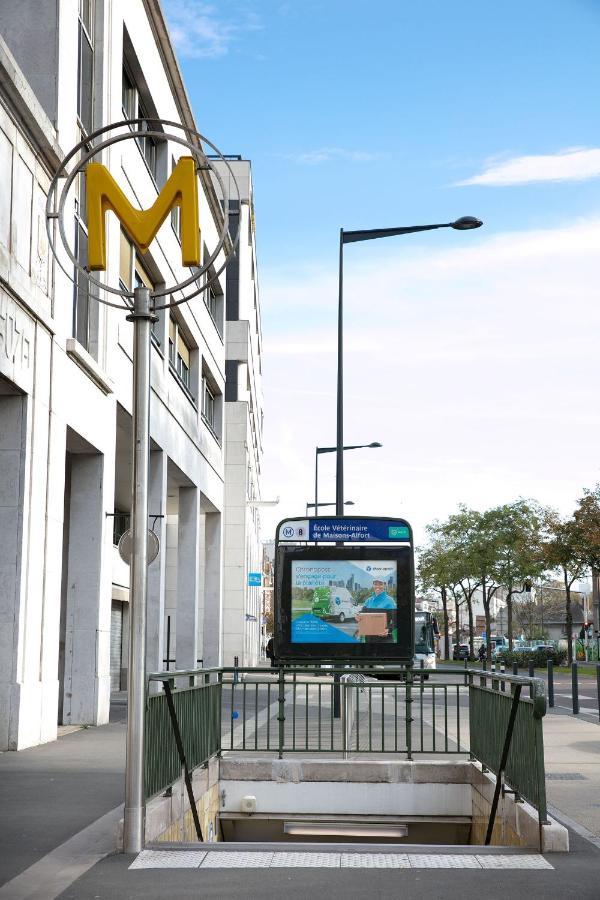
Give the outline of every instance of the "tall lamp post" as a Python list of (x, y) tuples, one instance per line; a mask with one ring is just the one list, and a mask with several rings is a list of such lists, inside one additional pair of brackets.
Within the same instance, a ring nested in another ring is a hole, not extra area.
[[(306, 513), (307, 517), (311, 508), (315, 509), (315, 516), (318, 515), (318, 508), (323, 507), (335, 506), (337, 504), (334, 502), (321, 502), (317, 504), (311, 503), (306, 503)], [(349, 500), (344, 502), (344, 506), (355, 505), (353, 501)]]
[[(335, 446), (333, 447), (316, 447), (315, 452), (315, 500), (314, 504), (315, 510), (315, 515), (318, 515), (318, 508), (323, 505), (337, 505), (335, 504), (322, 504), (318, 502), (318, 460), (320, 454), (327, 453), (336, 452), (338, 448)], [(361, 445), (349, 445), (342, 447), (343, 451), (359, 449), (368, 449), (381, 448), (383, 445), (379, 442), (370, 442), (372, 443)]]
[(343, 473), (343, 398), (343, 248), (345, 244), (419, 232), (449, 227), (461, 231), (471, 230), (479, 227), (483, 224), (481, 220), (470, 216), (464, 216), (451, 223), (447, 223), (391, 228), (345, 231), (340, 229), (339, 258), (339, 290), (338, 313), (338, 356), (337, 379), (337, 416), (336, 461), (336, 516), (343, 516), (343, 498), (344, 494)]

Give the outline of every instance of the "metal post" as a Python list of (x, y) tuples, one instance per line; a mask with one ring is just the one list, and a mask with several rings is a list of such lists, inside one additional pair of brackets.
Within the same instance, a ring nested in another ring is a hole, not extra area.
[(573, 662), (571, 667), (572, 685), (572, 706), (573, 714), (575, 715), (579, 714), (580, 706), (579, 708), (578, 686), (577, 663)]
[[(529, 678), (533, 679), (535, 674), (534, 669), (534, 663), (532, 659), (529, 659), (528, 672)], [(533, 699), (533, 684), (530, 684), (530, 698)]]
[(340, 674), (334, 674), (333, 679), (333, 718), (340, 718), (341, 712), (341, 703)]
[[(279, 665), (278, 682), (278, 758), (282, 760), (285, 735), (285, 675), (284, 668)], [(295, 695), (294, 702), (295, 704)]]
[(597, 691), (598, 710), (600, 719), (600, 659), (596, 667)]
[(337, 373), (337, 432), (336, 455), (336, 517), (344, 516), (344, 484), (343, 461), (343, 229), (340, 229), (339, 262), (339, 285), (338, 308), (338, 350)]
[(134, 310), (126, 319), (133, 322), (134, 338), (133, 346), (132, 485), (131, 518), (132, 535), (128, 703), (126, 749), (124, 825), (124, 852), (137, 853), (143, 849), (145, 832), (144, 759), (144, 736), (146, 673), (145, 668), (146, 648), (147, 555), (149, 442), (150, 375), (151, 329), (150, 294), (147, 288), (135, 288)]
[(314, 510), (314, 516), (317, 517), (319, 513), (318, 502), (318, 459), (319, 455), (318, 450), (318, 446), (315, 449), (315, 488), (314, 501), (315, 505)]
[(548, 658), (547, 663), (547, 670), (548, 692), (548, 704), (549, 708), (554, 708), (554, 694), (553, 671), (553, 660)]

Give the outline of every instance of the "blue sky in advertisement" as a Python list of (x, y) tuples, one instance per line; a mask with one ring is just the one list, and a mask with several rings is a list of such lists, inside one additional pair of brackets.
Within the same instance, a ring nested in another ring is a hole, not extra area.
[[(525, 495), (568, 512), (584, 488), (600, 481), (599, 454), (597, 337), (600, 333), (600, 118), (596, 112), (600, 69), (600, 4), (591, 0), (504, 0), (503, 4), (468, 0), (285, 2), (163, 0), (165, 10), (199, 128), (225, 152), (241, 154), (253, 163), (264, 341), (265, 433), (264, 499), (281, 496), (279, 507), (260, 510), (266, 539), (279, 519), (303, 514), (314, 493), (314, 447), (334, 444), (338, 230), (445, 222), (467, 213), (483, 219), (486, 226), (472, 233), (444, 230), (347, 246), (345, 255), (346, 443), (382, 442), (384, 448), (346, 453), (346, 498), (355, 502), (351, 514), (399, 516), (411, 521), (418, 546), (427, 522), (450, 513), (460, 501), (481, 508)], [(320, 500), (335, 500), (334, 454), (320, 457)]]

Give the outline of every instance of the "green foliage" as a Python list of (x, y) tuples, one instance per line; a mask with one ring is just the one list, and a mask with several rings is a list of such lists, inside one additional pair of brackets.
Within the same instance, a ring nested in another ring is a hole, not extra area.
[(546, 666), (548, 659), (551, 659), (555, 665), (564, 665), (567, 657), (567, 650), (537, 648), (536, 650), (524, 650), (502, 651), (498, 653), (495, 660), (497, 664), (503, 662), (507, 668), (512, 667), (512, 663), (517, 663), (520, 668), (527, 668), (532, 659), (534, 667), (539, 668)]

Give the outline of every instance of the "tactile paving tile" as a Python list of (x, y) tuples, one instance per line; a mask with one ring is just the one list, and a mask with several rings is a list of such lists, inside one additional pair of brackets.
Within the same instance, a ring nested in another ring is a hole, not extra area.
[(341, 855), (341, 867), (388, 868), (410, 868), (410, 863), (407, 854), (373, 853), (345, 853)]
[(545, 859), (540, 855), (533, 854), (525, 855), (492, 855), (476, 856), (482, 868), (491, 869), (544, 869), (553, 870), (554, 867)]
[(138, 855), (128, 869), (171, 868), (198, 868), (207, 854), (206, 851), (153, 850), (152, 850), (143, 850)]
[(481, 868), (478, 859), (475, 855), (445, 854), (410, 854), (408, 857), (411, 868)]
[(340, 867), (340, 860), (341, 854), (337, 853), (297, 852), (275, 852), (270, 867)]
[(219, 852), (213, 851), (207, 853), (205, 858), (202, 863), (201, 868), (252, 868), (257, 867), (264, 868), (268, 868), (274, 855), (272, 852), (228, 851)]

